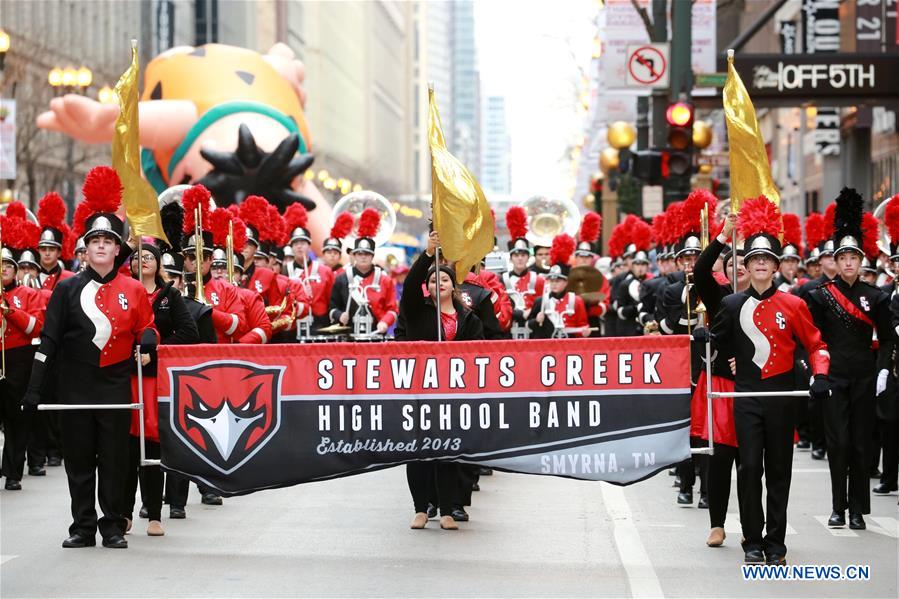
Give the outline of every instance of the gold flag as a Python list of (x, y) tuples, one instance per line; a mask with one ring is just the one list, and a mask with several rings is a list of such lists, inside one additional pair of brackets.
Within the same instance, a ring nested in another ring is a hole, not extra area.
[(440, 234), (441, 251), (449, 262), (455, 262), (457, 284), (462, 282), (473, 265), (478, 264), (483, 257), (493, 250), (495, 226), (493, 216), (485, 196), (477, 181), (467, 168), (462, 164), (447, 150), (433, 89), (429, 89), (429, 143), (432, 161), (432, 207), (434, 230)]
[(740, 77), (733, 64), (733, 51), (729, 51), (727, 79), (723, 91), (723, 100), (729, 143), (731, 206), (732, 212), (738, 212), (744, 200), (764, 195), (775, 205), (779, 206), (780, 196), (772, 178), (768, 158), (752, 101)]
[(131, 65), (121, 77), (115, 87), (120, 107), (120, 113), (116, 121), (112, 147), (112, 163), (123, 185), (123, 200), (126, 216), (131, 226), (133, 236), (138, 239), (142, 236), (148, 236), (168, 242), (162, 226), (157, 197), (152, 187), (141, 175), (140, 158), (138, 99), (139, 66), (136, 41), (132, 41), (132, 56)]

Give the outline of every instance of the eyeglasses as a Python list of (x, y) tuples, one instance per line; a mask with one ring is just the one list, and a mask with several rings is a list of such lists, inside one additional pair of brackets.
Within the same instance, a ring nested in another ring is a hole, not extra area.
[[(155, 260), (154, 256), (150, 254), (145, 254), (140, 256), (140, 261), (144, 263), (148, 263)], [(131, 261), (136, 261), (138, 260), (138, 256), (133, 256)]]

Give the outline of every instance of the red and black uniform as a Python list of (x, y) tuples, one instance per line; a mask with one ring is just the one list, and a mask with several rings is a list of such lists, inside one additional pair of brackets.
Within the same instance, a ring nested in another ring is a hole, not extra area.
[[(58, 362), (60, 378), (65, 384), (59, 386), (58, 397), (63, 404), (126, 404), (131, 402), (131, 373), (134, 366), (134, 345), (150, 348), (158, 343), (158, 335), (153, 325), (154, 315), (142, 284), (114, 270), (104, 277), (89, 267), (82, 272), (59, 283), (48, 304), (41, 339), (24, 403), (29, 409), (39, 403), (47, 369), (53, 362)], [(122, 499), (127, 473), (130, 415), (128, 410), (75, 410), (62, 416), (63, 449), (70, 494), (73, 522), (69, 530), (92, 539), (98, 527), (105, 540), (125, 533), (125, 520), (121, 514)], [(98, 522), (95, 507), (95, 488), (103, 515)]]
[(502, 330), (495, 312), (492, 298), (493, 292), (485, 287), (473, 273), (469, 272), (464, 281), (459, 287), (459, 293), (463, 304), (477, 315), (483, 326), (483, 332), (485, 339), (501, 339), (509, 337)]
[[(833, 511), (843, 512), (848, 508), (850, 514), (870, 514), (869, 472), (873, 446), (875, 418), (875, 383), (879, 371), (889, 369), (895, 334), (892, 326), (888, 294), (858, 278), (852, 286), (838, 275), (834, 280), (823, 283), (809, 293), (809, 310), (831, 353), (830, 379), (832, 384), (831, 395), (822, 402), (823, 417), (832, 487)], [(878, 352), (874, 345), (875, 334), (880, 347)]]
[(261, 296), (253, 290), (235, 287), (244, 308), (247, 332), (241, 336), (238, 342), (244, 344), (266, 344), (272, 339), (272, 326), (268, 315), (265, 310), (265, 306)]
[(526, 270), (520, 273), (514, 271), (503, 273), (503, 281), (510, 297), (516, 297), (513, 312), (513, 318), (516, 323), (524, 324), (527, 319), (524, 312), (532, 309), (536, 299), (543, 295), (545, 283), (545, 279), (534, 271)]
[(265, 306), (280, 306), (284, 298), (280, 288), (277, 282), (277, 274), (269, 268), (257, 268), (253, 265), (248, 272), (249, 276), (245, 287), (259, 294), (262, 299)]
[(349, 323), (352, 327), (352, 319), (358, 309), (357, 301), (351, 297), (349, 276), (358, 279), (358, 289), (353, 292), (354, 296), (365, 290), (374, 325), (383, 321), (388, 327), (396, 321), (398, 309), (394, 282), (392, 278), (379, 267), (375, 266), (367, 273), (362, 273), (354, 267), (349, 271), (345, 272), (335, 280), (330, 299), (330, 315), (331, 321), (336, 323), (344, 312), (349, 311)]
[(31, 342), (39, 336), (43, 325), (45, 304), (41, 291), (20, 285), (13, 279), (13, 283), (3, 288), (3, 297), (10, 311), (3, 317), (6, 368), (5, 377), (0, 382), (0, 420), (3, 424), (5, 439), (2, 458), (2, 474), (9, 481), (21, 481), (24, 469), (26, 448), (29, 433), (33, 427), (33, 418), (22, 412), (21, 406), (30, 375), (36, 348)]
[[(753, 288), (724, 297), (713, 325), (714, 345), (718, 352), (717, 359), (726, 363), (732, 356), (736, 362), (735, 391), (740, 392), (794, 390), (793, 361), (797, 338), (807, 350), (813, 374), (826, 376), (831, 358), (805, 303), (795, 296), (779, 292), (773, 285), (760, 294)], [(791, 477), (796, 400), (785, 397), (741, 397), (734, 402), (734, 417), (741, 464), (737, 474), (741, 489), (741, 506), (744, 551), (763, 550), (768, 555), (786, 555), (784, 542), (787, 523), (787, 507)], [(765, 515), (762, 506), (762, 472), (765, 476), (768, 509)], [(762, 529), (767, 523), (767, 534), (762, 538)]]
[(217, 334), (219, 343), (230, 343), (240, 338), (247, 330), (247, 321), (245, 316), (243, 303), (238, 295), (237, 288), (223, 280), (214, 279), (208, 274), (204, 277), (203, 290), (208, 303), (212, 308), (212, 321)]
[(59, 265), (49, 270), (45, 270), (41, 265), (39, 272), (39, 278), (41, 282), (41, 288), (48, 291), (52, 292), (60, 281), (67, 279), (73, 276), (76, 273), (63, 269)]
[(303, 268), (303, 261), (298, 257), (293, 265), (288, 268), (289, 277), (293, 280), (305, 281), (311, 293), (311, 307), (315, 329), (329, 324), (328, 314), (329, 316), (330, 299), (335, 280), (335, 274), (332, 269), (316, 260), (309, 261), (307, 270)]
[(612, 307), (618, 318), (617, 331), (617, 336), (643, 336), (643, 328), (637, 320), (640, 310), (640, 290), (643, 283), (650, 278), (649, 275), (638, 277), (629, 271), (616, 287), (613, 287)]
[(502, 280), (494, 272), (483, 269), (475, 276), (481, 285), (492, 292), (490, 297), (494, 312), (500, 326), (500, 330), (507, 334), (510, 331), (513, 317), (513, 310), (511, 301)]
[[(571, 292), (564, 292), (560, 294), (551, 293), (547, 296), (555, 301), (553, 308), (561, 317), (564, 328), (569, 329), (581, 328), (582, 332), (570, 332), (569, 336), (589, 337), (590, 332), (586, 308), (582, 298)], [(543, 303), (544, 297), (540, 296), (534, 304), (528, 323), (533, 338), (544, 339), (552, 338), (555, 328), (548, 313), (544, 316), (543, 325), (537, 323), (536, 317), (544, 308)]]

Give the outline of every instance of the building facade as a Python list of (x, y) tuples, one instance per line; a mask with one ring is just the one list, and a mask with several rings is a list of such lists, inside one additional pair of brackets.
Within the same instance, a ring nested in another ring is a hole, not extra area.
[(486, 97), (484, 108), (481, 174), (480, 182), (485, 192), (489, 194), (511, 194), (511, 142), (508, 130), (506, 110), (506, 98), (502, 96), (491, 96)]

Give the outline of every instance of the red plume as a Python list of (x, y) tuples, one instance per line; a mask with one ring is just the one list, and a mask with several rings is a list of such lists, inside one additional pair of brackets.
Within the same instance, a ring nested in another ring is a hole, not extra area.
[(667, 216), (665, 212), (654, 215), (651, 226), (653, 241), (658, 245), (663, 245), (667, 243), (665, 236), (666, 217)]
[(49, 227), (61, 230), (65, 222), (67, 209), (63, 200), (56, 192), (50, 192), (40, 199), (37, 216), (41, 227)]
[(15, 250), (19, 250), (24, 248), (24, 235), (25, 233), (24, 218), (18, 216), (12, 217), (4, 215), (0, 215), (0, 230), (2, 230), (3, 241), (4, 245)]
[(26, 219), (26, 209), (23, 203), (19, 201), (13, 201), (8, 205), (5, 213), (8, 218), (12, 219), (17, 218)]
[(262, 237), (278, 246), (284, 245), (289, 234), (285, 220), (280, 214), (274, 205), (269, 204), (267, 210), (267, 221), (268, 225), (266, 228), (267, 234), (260, 232)]
[(233, 236), (232, 243), (234, 252), (241, 252), (244, 248), (247, 242), (247, 233), (246, 226), (243, 220), (238, 217), (233, 217)]
[(336, 218), (333, 226), (330, 231), (330, 237), (338, 239), (344, 239), (352, 230), (354, 223), (352, 215), (347, 212), (341, 212)]
[(631, 234), (631, 240), (635, 245), (637, 250), (649, 251), (651, 244), (651, 226), (642, 219), (638, 217), (636, 221), (634, 222)]
[(85, 201), (83, 201), (76, 206), (73, 217), (73, 232), (76, 237), (81, 237), (84, 232), (85, 221), (93, 212), (89, 203)]
[(66, 224), (64, 223), (60, 225), (60, 229), (63, 233), (63, 239), (61, 253), (60, 257), (65, 261), (68, 261), (74, 258), (74, 250), (77, 239), (72, 229)]
[(204, 230), (210, 230), (210, 211), (209, 207), (211, 194), (207, 188), (201, 184), (197, 184), (184, 191), (181, 202), (184, 210), (183, 232), (189, 234), (194, 233), (195, 223), (195, 210), (199, 207)]
[(682, 236), (681, 232), (683, 227), (683, 202), (675, 202), (670, 204), (666, 211), (665, 228), (665, 245), (671, 245), (677, 242)]
[(806, 246), (810, 249), (816, 248), (824, 238), (824, 219), (822, 214), (813, 212), (806, 217), (805, 224), (805, 228)]
[(886, 207), (884, 214), (884, 220), (890, 239), (894, 244), (899, 242), (899, 194), (892, 197)]
[(231, 214), (235, 217), (240, 217), (240, 206), (237, 204), (231, 204), (227, 206), (227, 208)]
[(802, 234), (800, 220), (798, 215), (790, 213), (782, 213), (783, 231), (783, 245), (790, 244), (800, 250), (802, 242)]
[(710, 227), (715, 217), (717, 204), (717, 198), (709, 191), (705, 189), (696, 189), (690, 193), (683, 203), (683, 229), (679, 237), (691, 232), (698, 232), (701, 228), (701, 212), (704, 207), (708, 207), (708, 215)]
[(624, 230), (623, 223), (618, 223), (613, 229), (608, 242), (608, 249), (611, 257), (616, 258), (622, 255), (625, 249)]
[(825, 240), (833, 236), (835, 227), (834, 225), (835, 217), (836, 203), (830, 203), (825, 210), (823, 220), (823, 235), (822, 239)]
[(266, 199), (260, 196), (253, 195), (247, 197), (240, 205), (239, 213), (244, 222), (254, 228), (261, 236), (264, 229), (266, 229), (266, 223), (268, 211), (268, 203)]
[(306, 228), (308, 223), (308, 212), (302, 204), (297, 202), (288, 206), (284, 213), (284, 219), (290, 232), (291, 231), (298, 227)]
[(39, 242), (41, 230), (40, 226), (28, 220), (23, 219), (24, 226), (22, 227), (23, 231), (21, 242), (23, 246), (19, 249), (27, 249), (25, 248), (36, 249)]
[(716, 220), (715, 222), (710, 223), (709, 230), (709, 239), (711, 240), (717, 238), (722, 231), (724, 227), (724, 219), (720, 220)]
[(213, 244), (218, 247), (225, 247), (227, 242), (228, 228), (228, 224), (231, 220), (232, 216), (230, 212), (225, 208), (216, 208), (211, 214), (208, 222), (209, 228), (213, 236)]
[(779, 208), (763, 196), (744, 201), (739, 213), (738, 229), (741, 237), (747, 240), (750, 236), (760, 233), (765, 233), (774, 237), (780, 238), (782, 233), (782, 222)]
[(372, 238), (377, 232), (380, 224), (381, 216), (379, 212), (373, 208), (366, 208), (360, 215), (358, 220), (357, 235), (360, 239), (365, 237)]
[(98, 166), (91, 169), (86, 176), (81, 190), (85, 200), (91, 207), (89, 214), (101, 212), (112, 213), (117, 212), (121, 204), (121, 199), (123, 190), (121, 182), (115, 170), (107, 166)]
[(582, 221), (579, 233), (578, 235), (581, 242), (587, 242), (594, 243), (599, 239), (602, 220), (601, 216), (597, 213), (589, 210), (585, 215)]
[(551, 264), (556, 265), (568, 264), (569, 261), (576, 248), (576, 242), (572, 236), (563, 233), (555, 236), (553, 239), (550, 252), (550, 260)]
[(861, 227), (862, 231), (862, 248), (865, 254), (873, 264), (881, 252), (878, 246), (879, 232), (879, 227), (880, 223), (876, 217), (870, 212), (865, 211), (863, 215)]
[(527, 222), (527, 214), (524, 208), (517, 206), (511, 206), (506, 213), (506, 223), (512, 240), (525, 237), (528, 231)]

